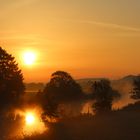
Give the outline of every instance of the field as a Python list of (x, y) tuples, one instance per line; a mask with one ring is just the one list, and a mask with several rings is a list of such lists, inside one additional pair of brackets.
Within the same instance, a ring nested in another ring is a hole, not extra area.
[(91, 139), (98, 140), (139, 140), (140, 138), (140, 118), (140, 112), (134, 111), (118, 111), (107, 115), (92, 117), (94, 116), (85, 116), (74, 118), (68, 118), (59, 122), (58, 123), (49, 125), (50, 129), (49, 127), (49, 131), (41, 135), (29, 137), (28, 137), (23, 140), (93, 140)]

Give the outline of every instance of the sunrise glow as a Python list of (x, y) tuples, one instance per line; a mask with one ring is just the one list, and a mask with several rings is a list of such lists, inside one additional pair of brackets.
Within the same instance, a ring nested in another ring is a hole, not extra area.
[(23, 55), (23, 60), (25, 65), (33, 65), (35, 62), (37, 56), (35, 52), (31, 51), (26, 51), (28, 52), (24, 52)]

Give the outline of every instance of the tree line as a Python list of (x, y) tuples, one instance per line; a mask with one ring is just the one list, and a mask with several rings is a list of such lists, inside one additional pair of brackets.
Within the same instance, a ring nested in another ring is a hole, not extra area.
[[(91, 92), (90, 96), (85, 95), (81, 87), (73, 78), (69, 73), (62, 71), (56, 71), (51, 75), (51, 79), (50, 80), (46, 85), (43, 91), (38, 92), (37, 94), (38, 102), (42, 108), (43, 110), (42, 118), (45, 118), (45, 116), (53, 117), (57, 117), (61, 116), (61, 112), (58, 109), (60, 105), (69, 103), (74, 102), (82, 101), (86, 99), (90, 99), (94, 100), (93, 107), (92, 105), (93, 110), (96, 114), (109, 113), (112, 109), (112, 104), (114, 99), (120, 97), (120, 96), (119, 92), (113, 89), (112, 89), (110, 81), (107, 79), (103, 79), (98, 81), (92, 82), (91, 87)], [(13, 108), (19, 107), (23, 102), (22, 97), (24, 96), (25, 92), (25, 87), (23, 81), (23, 75), (14, 57), (5, 50), (0, 47), (0, 111), (1, 113), (10, 109)], [(134, 99), (140, 99), (140, 76), (139, 76), (134, 80), (133, 87), (132, 91), (130, 93), (130, 97)]]

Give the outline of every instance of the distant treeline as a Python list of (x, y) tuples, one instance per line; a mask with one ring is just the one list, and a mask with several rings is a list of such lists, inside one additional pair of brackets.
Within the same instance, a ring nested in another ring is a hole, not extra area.
[[(25, 94), (27, 90), (31, 91), (36, 90), (36, 94), (34, 98), (34, 104), (39, 105), (43, 111), (42, 115), (43, 119), (47, 116), (51, 118), (52, 117), (64, 117), (67, 113), (70, 107), (69, 115), (71, 115), (73, 111), (80, 113), (81, 109), (78, 111), (76, 107), (78, 103), (78, 109), (86, 102), (89, 100), (93, 101), (92, 107), (93, 113), (98, 114), (107, 113), (112, 111), (112, 107), (114, 100), (118, 99), (122, 96), (119, 91), (112, 86), (112, 82), (108, 79), (100, 78), (102, 79), (91, 79), (87, 82), (90, 86), (89, 87), (89, 94), (85, 94), (85, 92), (83, 89), (82, 84), (73, 78), (69, 73), (62, 70), (55, 71), (51, 76), (50, 80), (45, 85), (42, 83), (36, 83), (24, 84), (23, 81), (24, 77), (21, 70), (19, 68), (17, 63), (15, 59), (12, 55), (7, 53), (5, 50), (0, 47), (0, 111), (4, 111), (9, 110), (12, 108), (19, 108), (25, 104), (26, 104), (26, 100), (24, 100)], [(136, 76), (132, 81), (133, 86), (129, 89), (128, 93), (130, 97), (135, 100), (140, 99), (140, 76)], [(127, 76), (124, 80), (129, 78), (132, 76)]]
[(42, 91), (44, 89), (45, 85), (44, 83), (39, 83), (41, 82), (37, 83), (34, 82), (30, 83), (24, 83), (25, 85), (26, 91), (36, 91), (34, 92), (41, 90)]

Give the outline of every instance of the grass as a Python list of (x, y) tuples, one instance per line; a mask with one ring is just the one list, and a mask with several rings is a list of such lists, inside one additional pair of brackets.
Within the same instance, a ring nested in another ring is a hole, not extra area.
[[(71, 117), (59, 120), (59, 122), (55, 123), (50, 123), (46, 124), (49, 129), (45, 132), (42, 134), (36, 134), (36, 133), (31, 136), (27, 136), (23, 134), (22, 135), (24, 136), (22, 140), (135, 140), (140, 140), (140, 103), (135, 103), (137, 104), (127, 106), (129, 107), (124, 108), (121, 110), (115, 111), (108, 114), (93, 116), (86, 115), (75, 117)], [(15, 135), (13, 134), (18, 131), (22, 128), (19, 126), (22, 126), (21, 118), (18, 118), (18, 120), (13, 121), (10, 116), (9, 118), (0, 117), (0, 140), (21, 140), (18, 137), (10, 139), (8, 138), (9, 134)]]
[(51, 124), (49, 127), (49, 131), (41, 135), (37, 135), (29, 137), (25, 137), (24, 140), (126, 140), (139, 140), (140, 138), (140, 112), (130, 111), (119, 111), (106, 115), (93, 117), (89, 116), (78, 117), (74, 118), (69, 118), (62, 120), (59, 122), (55, 124)]

